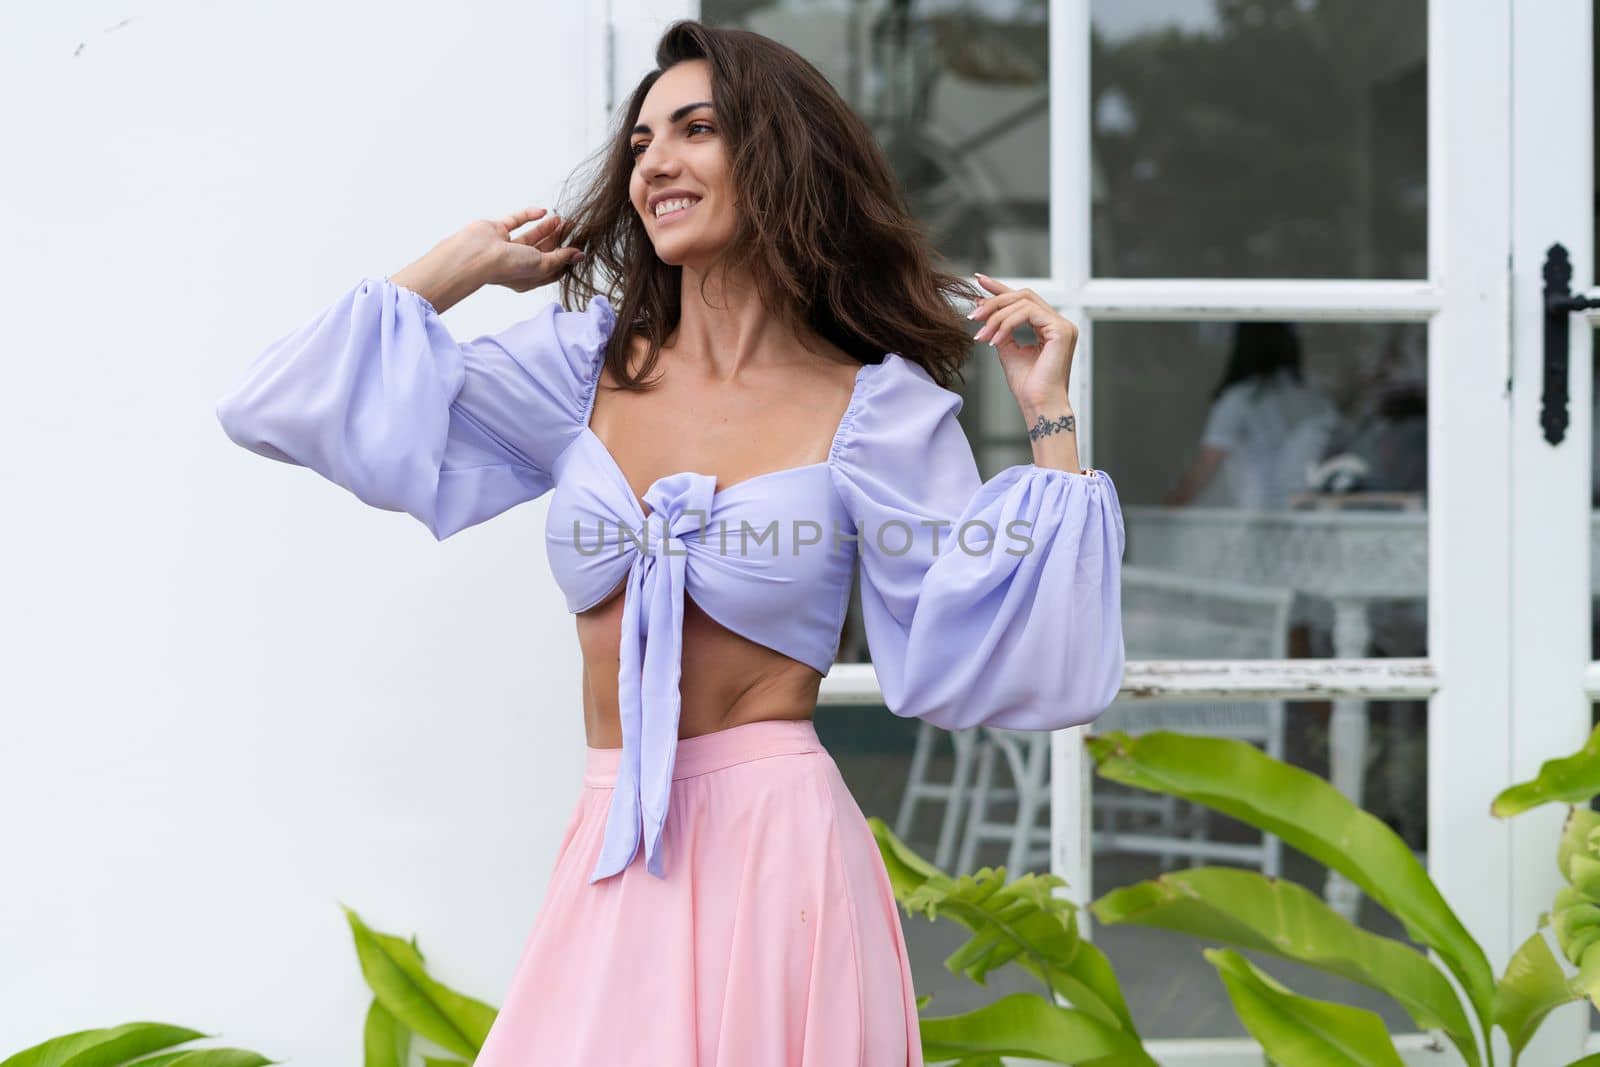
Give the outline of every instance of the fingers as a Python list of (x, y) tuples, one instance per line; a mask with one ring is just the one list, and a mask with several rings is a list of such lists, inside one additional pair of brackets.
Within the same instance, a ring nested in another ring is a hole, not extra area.
[(551, 252), (559, 248), (566, 239), (571, 229), (572, 221), (556, 215), (551, 218), (555, 220), (555, 224), (538, 238), (534, 246), (543, 252)]
[(967, 317), (976, 320), (982, 320), (992, 315), (999, 309), (1010, 305), (1020, 300), (1031, 300), (1043, 307), (1048, 307), (1040, 297), (1030, 289), (1015, 290), (985, 275), (975, 273), (974, 277), (993, 295), (979, 301), (977, 305)]
[(535, 223), (522, 233), (507, 238), (511, 241), (545, 253), (550, 253), (559, 248), (570, 232), (572, 221), (541, 207), (529, 207), (501, 218), (498, 222), (509, 233), (530, 222)]
[(529, 248), (526, 252), (518, 253), (518, 260), (533, 269), (550, 274), (559, 273), (576, 261), (584, 258), (584, 254), (578, 246), (564, 246), (548, 251)]
[(1037, 306), (1027, 301), (1020, 301), (1000, 311), (976, 333), (973, 340), (986, 342), (996, 346), (1003, 340), (1011, 340), (1011, 332), (1025, 323), (1033, 322), (1042, 327), (1042, 322), (1035, 321), (1039, 313)]
[(975, 333), (973, 340), (994, 344), (997, 338), (1009, 336), (1009, 332), (1027, 321), (1041, 327), (1046, 319), (1057, 312), (1030, 289), (1014, 290), (983, 274), (975, 274), (982, 284), (994, 294), (979, 303), (967, 317), (986, 324)]
[(530, 207), (500, 218), (497, 222), (509, 232), (528, 222), (546, 215), (547, 209), (540, 207)]
[(541, 251), (548, 251), (555, 246), (551, 241), (566, 224), (559, 215), (549, 214), (533, 224), (522, 233), (510, 239), (513, 241)]

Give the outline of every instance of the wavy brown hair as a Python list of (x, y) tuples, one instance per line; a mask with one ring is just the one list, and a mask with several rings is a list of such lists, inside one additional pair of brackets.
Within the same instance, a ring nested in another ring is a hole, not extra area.
[[(878, 363), (888, 351), (919, 364), (942, 386), (957, 382), (971, 343), (968, 325), (951, 298), (980, 299), (988, 295), (962, 277), (945, 271), (924, 226), (910, 214), (902, 189), (871, 131), (817, 69), (795, 51), (761, 34), (681, 20), (668, 27), (658, 43), (655, 68), (638, 82), (608, 142), (591, 157), (587, 182), (573, 205), (558, 211), (568, 222), (568, 241), (587, 253), (561, 280), (561, 301), (571, 308), (600, 292), (616, 306), (620, 328), (613, 331), (604, 356), (617, 382), (639, 389), (654, 368), (662, 346), (679, 321), (682, 268), (660, 261), (628, 194), (634, 162), (628, 141), (645, 97), (662, 72), (687, 59), (708, 61), (714, 109), (730, 160), (737, 222), (734, 236), (714, 265), (733, 277), (749, 276), (763, 304), (804, 339), (806, 326), (863, 363)], [(632, 335), (648, 339), (649, 351), (635, 376), (626, 365)]]

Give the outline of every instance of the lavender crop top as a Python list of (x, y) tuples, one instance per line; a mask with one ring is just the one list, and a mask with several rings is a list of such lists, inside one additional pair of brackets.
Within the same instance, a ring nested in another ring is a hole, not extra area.
[(625, 869), (643, 843), (648, 871), (665, 877), (661, 848), (678, 734), (681, 627), (685, 595), (724, 627), (826, 674), (835, 659), (858, 558), (865, 634), (887, 709), (952, 730), (981, 725), (1049, 731), (1093, 720), (1118, 694), (1124, 669), (1119, 582), (1125, 535), (1115, 484), (1100, 470), (1078, 473), (1019, 463), (983, 482), (957, 416), (963, 399), (896, 352), (861, 368), (826, 461), (750, 477), (718, 489), (712, 475), (687, 471), (656, 479), (640, 501), (589, 423), (614, 308), (602, 295), (577, 312), (553, 303), (499, 333), (457, 343), (426, 299), (386, 278), (366, 277), (309, 322), (268, 345), (215, 410), (229, 438), (253, 453), (311, 469), (372, 506), (411, 514), (439, 540), (551, 491), (545, 534), (547, 557), (571, 613), (593, 607), (625, 578), (618, 688), (624, 750), (593, 883)]

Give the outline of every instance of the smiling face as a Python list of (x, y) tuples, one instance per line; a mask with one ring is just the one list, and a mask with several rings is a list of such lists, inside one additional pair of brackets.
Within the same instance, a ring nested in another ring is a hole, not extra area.
[(634, 164), (630, 182), (630, 198), (662, 262), (703, 271), (731, 240), (736, 229), (729, 160), (712, 102), (709, 65), (702, 59), (680, 61), (661, 74), (647, 92), (629, 141)]

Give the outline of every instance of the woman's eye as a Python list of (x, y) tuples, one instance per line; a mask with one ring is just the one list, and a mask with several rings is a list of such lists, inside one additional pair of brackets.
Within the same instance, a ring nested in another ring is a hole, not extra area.
[[(702, 130), (709, 133), (715, 132), (709, 123), (702, 122), (692, 122), (685, 128), (691, 134), (698, 130)], [(648, 142), (636, 142), (629, 146), (629, 155), (636, 159), (648, 146)]]

